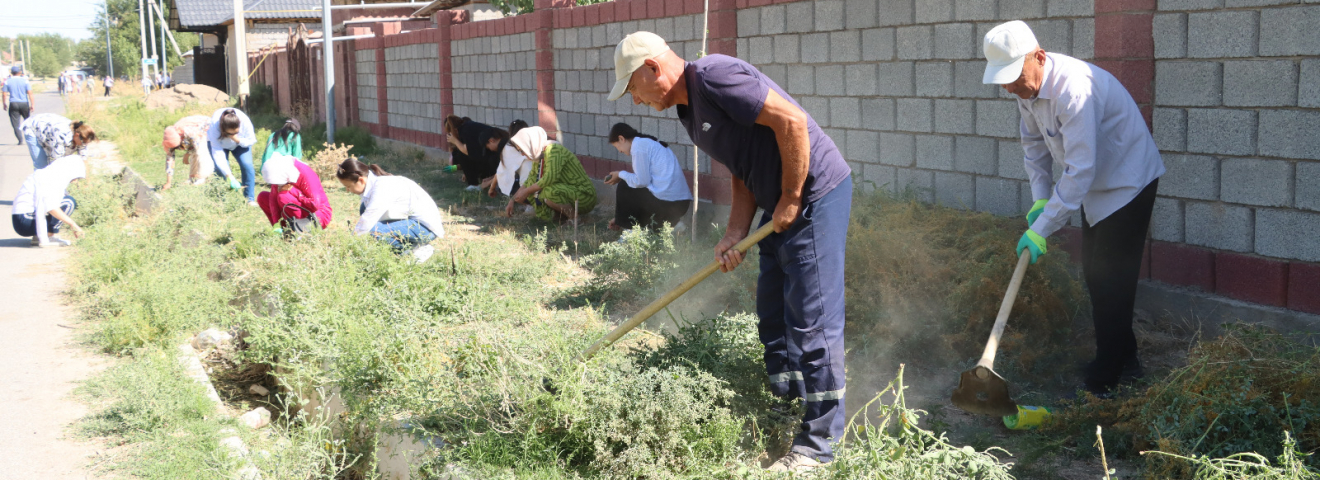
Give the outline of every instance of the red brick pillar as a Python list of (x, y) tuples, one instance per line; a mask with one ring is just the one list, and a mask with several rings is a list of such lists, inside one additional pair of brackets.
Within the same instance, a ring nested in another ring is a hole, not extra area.
[(394, 139), (388, 119), (388, 102), (385, 48), (387, 44), (385, 40), (385, 36), (398, 34), (402, 27), (397, 21), (388, 23), (377, 23), (373, 25), (373, 30), (378, 40), (376, 52), (377, 68), (376, 72), (377, 76), (378, 119), (376, 135)]
[(554, 10), (573, 7), (576, 0), (535, 0), (531, 22), (535, 40), (535, 60), (538, 109), (538, 125), (545, 129), (551, 139), (561, 138), (557, 117), (555, 100), (554, 57), (552, 38)]
[(1116, 76), (1128, 90), (1141, 109), (1149, 128), (1151, 124), (1155, 68), (1153, 32), (1153, 16), (1156, 6), (1156, 0), (1095, 0), (1094, 63)]
[[(435, 20), (438, 27), (438, 40), (437, 38), (440, 90), (441, 116), (443, 120), (454, 113), (453, 96), (452, 57), (452, 25), (464, 22), (465, 11), (445, 11), (436, 13)], [(441, 133), (440, 137), (440, 148), (447, 151), (450, 147), (447, 142), (447, 136)]]

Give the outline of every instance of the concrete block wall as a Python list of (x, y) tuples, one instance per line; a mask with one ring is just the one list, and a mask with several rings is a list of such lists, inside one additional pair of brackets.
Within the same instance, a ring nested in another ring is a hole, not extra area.
[[(698, 15), (685, 15), (671, 18), (648, 19), (557, 29), (553, 32), (555, 96), (563, 144), (577, 154), (618, 162), (629, 162), (629, 157), (621, 154), (607, 143), (608, 130), (616, 123), (625, 122), (644, 133), (653, 135), (668, 143), (685, 170), (692, 170), (692, 143), (671, 111), (660, 112), (643, 105), (634, 105), (630, 95), (611, 103), (606, 98), (615, 81), (613, 57), (615, 46), (626, 34), (638, 31), (652, 31), (666, 39), (674, 51), (685, 58), (696, 59), (701, 49), (702, 16)], [(710, 158), (702, 154), (699, 168), (701, 173), (710, 173)]]
[[(1320, 5), (1276, 1), (1254, 2), (1211, 0), (1193, 2), (1160, 0), (1151, 19), (1155, 68), (1153, 130), (1170, 171), (1162, 181), (1152, 226), (1153, 250), (1166, 252), (1178, 261), (1152, 270), (1153, 278), (1260, 303), (1320, 313), (1320, 284), (1310, 277), (1320, 259), (1320, 138), (1315, 135), (1320, 125)], [(1182, 262), (1202, 265), (1208, 280), (1183, 278), (1173, 267)]]
[(513, 119), (522, 119), (534, 125), (537, 119), (537, 93), (535, 71), (535, 37), (530, 31), (510, 35), (469, 38), (452, 42), (452, 57), (454, 100), (454, 111), (456, 115), (468, 117), (476, 121), (505, 129)]
[(902, 193), (909, 188), (921, 199), (954, 207), (1006, 215), (1022, 214), (1032, 201), (1018, 135), (1019, 116), (1015, 102), (998, 88), (980, 83), (985, 62), (980, 46), (982, 35), (995, 25), (1014, 18), (1027, 21), (1045, 49), (1087, 59), (1093, 55), (1094, 22), (1092, 0), (1024, 2), (965, 0), (934, 2), (927, 0), (865, 1), (815, 0), (772, 4), (738, 10), (737, 56), (755, 65), (793, 96), (841, 148), (863, 190), (879, 188)]
[(436, 44), (427, 42), (385, 48), (386, 87), (388, 98), (388, 125), (392, 127), (437, 134), (441, 133), (441, 109), (438, 49)]
[(377, 91), (377, 65), (375, 49), (359, 49), (354, 52), (356, 79), (356, 105), (359, 121), (374, 124), (380, 123), (378, 108)]

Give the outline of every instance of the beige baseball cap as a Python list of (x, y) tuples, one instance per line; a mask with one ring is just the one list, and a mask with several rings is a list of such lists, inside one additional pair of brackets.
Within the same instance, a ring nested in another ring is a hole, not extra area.
[(664, 39), (651, 32), (640, 31), (628, 35), (617, 44), (614, 56), (615, 66), (616, 82), (607, 99), (613, 102), (623, 96), (627, 88), (631, 76), (646, 60), (655, 58), (670, 50)]
[(983, 84), (1007, 84), (1016, 81), (1021, 75), (1026, 56), (1037, 49), (1039, 45), (1035, 36), (1027, 24), (1019, 20), (1015, 20), (997, 26), (987, 32), (983, 40), (983, 52), (988, 62), (983, 77)]

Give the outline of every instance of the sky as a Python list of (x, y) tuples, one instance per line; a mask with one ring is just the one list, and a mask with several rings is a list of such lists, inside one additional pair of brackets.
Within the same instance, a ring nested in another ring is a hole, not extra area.
[(13, 38), (20, 34), (56, 33), (77, 40), (88, 38), (93, 34), (88, 28), (99, 11), (98, 6), (104, 5), (102, 1), (86, 0), (0, 0), (0, 37)]

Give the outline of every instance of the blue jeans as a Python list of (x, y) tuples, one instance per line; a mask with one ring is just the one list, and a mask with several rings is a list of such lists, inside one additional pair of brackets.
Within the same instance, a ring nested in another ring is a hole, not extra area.
[[(786, 232), (772, 234), (760, 242), (760, 272), (756, 295), (759, 337), (764, 346), (764, 357), (773, 395), (803, 399), (804, 417), (791, 449), (826, 463), (833, 459), (832, 445), (841, 440), (846, 424), (844, 399), (845, 385), (844, 323), (845, 319), (845, 254), (853, 188), (850, 177), (818, 200), (805, 205), (800, 216)], [(762, 213), (761, 226), (771, 220), (771, 211)]]
[[(37, 236), (36, 227), (36, 219), (35, 214), (12, 214), (12, 224), (16, 234), (22, 237), (33, 237)], [(77, 206), (76, 200), (72, 197), (66, 195), (57, 208), (61, 210), (66, 215), (71, 215)], [(59, 232), (62, 222), (51, 215), (46, 214), (47, 234), (55, 234)]]
[(244, 188), (243, 192), (245, 197), (248, 201), (255, 201), (255, 171), (253, 166), (253, 162), (251, 148), (239, 146), (232, 150), (222, 150), (226, 153), (220, 158), (215, 158), (214, 161), (216, 162), (215, 171), (217, 175), (223, 178), (229, 178), (226, 174), (227, 168), (223, 169), (220, 166), (221, 161), (227, 164), (230, 154), (237, 160), (240, 167)]
[(28, 149), (33, 162), (34, 170), (38, 170), (44, 168), (52, 161), (39, 143), (35, 135), (28, 133), (24, 133), (24, 141)]
[[(424, 245), (434, 241), (437, 237), (434, 233), (419, 222), (413, 219), (403, 219), (405, 220), (385, 221), (378, 222), (370, 231), (371, 235), (376, 238), (390, 244), (394, 251), (398, 253), (413, 246)], [(365, 205), (360, 205), (360, 213), (365, 211)]]

